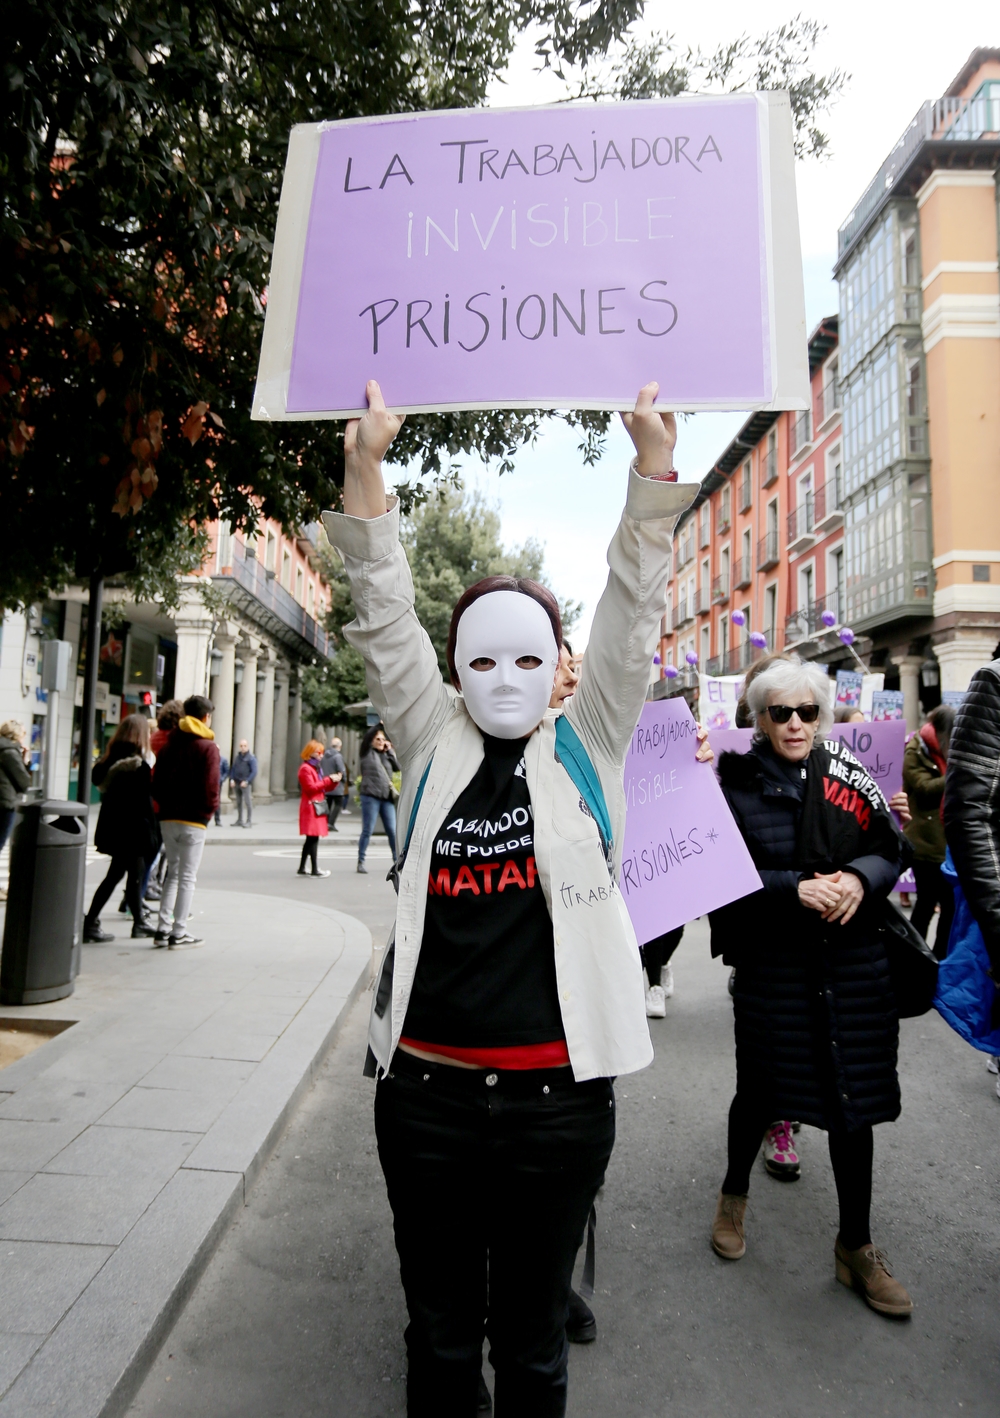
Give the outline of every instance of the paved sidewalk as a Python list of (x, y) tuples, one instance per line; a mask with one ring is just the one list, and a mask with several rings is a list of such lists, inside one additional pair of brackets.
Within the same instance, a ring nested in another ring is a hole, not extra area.
[(0, 1072), (0, 1416), (10, 1418), (56, 1413), (61, 1418), (102, 1418), (125, 1411), (164, 1335), (264, 1162), (355, 998), (370, 979), (372, 940), (362, 922), (336, 911), (277, 897), (199, 889), (196, 921), (204, 947), (169, 952), (129, 938), (125, 924), (114, 942), (84, 946), (84, 966), (73, 997), (46, 1005), (0, 1012), (4, 1019), (74, 1021), (64, 1031)]

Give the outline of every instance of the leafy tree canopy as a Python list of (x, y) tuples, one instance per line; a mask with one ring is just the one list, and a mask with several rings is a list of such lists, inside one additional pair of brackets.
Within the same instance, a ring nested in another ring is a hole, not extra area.
[[(5, 10), (0, 117), (0, 515), (7, 539), (0, 574), (0, 606), (34, 600), (99, 570), (147, 593), (177, 562), (164, 552), (179, 532), (221, 515), (238, 527), (268, 515), (294, 526), (337, 502), (343, 428), (335, 423), (252, 424), (249, 415), (288, 130), (300, 122), (481, 103), (520, 34), (531, 26), (541, 62), (583, 77), (584, 92), (639, 97), (677, 91), (681, 64), (665, 40), (639, 49), (626, 40), (644, 0), (294, 0), (23, 0)], [(416, 474), (401, 490), (410, 501), (421, 495), (419, 477), (437, 474), (454, 454), (473, 451), (508, 465), (515, 449), (538, 430), (543, 414), (488, 412), (410, 418), (392, 452)], [(808, 74), (809, 32), (802, 24), (771, 36), (766, 58), (748, 39), (709, 66), (712, 83), (801, 82), (797, 122), (802, 133), (830, 95), (830, 83)], [(595, 457), (607, 422), (603, 414), (568, 415), (583, 430), (585, 457)], [(603, 60), (603, 78), (588, 67)]]
[[(453, 606), (466, 588), (487, 575), (502, 574), (526, 577), (545, 582), (544, 549), (534, 538), (508, 550), (502, 545), (500, 515), (481, 494), (450, 488), (425, 501), (403, 522), (402, 537), (413, 576), (416, 612), (435, 649), (443, 678), (447, 679), (446, 643)], [(326, 625), (338, 647), (331, 659), (304, 672), (303, 702), (315, 723), (343, 722), (345, 706), (367, 698), (363, 661), (357, 651), (347, 644), (342, 628), (355, 616), (343, 563), (328, 543), (321, 543), (320, 556), (332, 593)], [(582, 610), (580, 602), (560, 601), (564, 630), (570, 634)]]

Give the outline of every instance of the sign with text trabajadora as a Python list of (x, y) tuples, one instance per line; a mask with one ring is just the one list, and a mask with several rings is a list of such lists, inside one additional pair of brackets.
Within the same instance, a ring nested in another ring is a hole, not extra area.
[(619, 885), (641, 945), (673, 928), (761, 888), (761, 882), (711, 766), (695, 761), (697, 725), (682, 697), (646, 703), (631, 742), (624, 773), (627, 816)]
[(662, 406), (686, 409), (805, 408), (809, 394), (790, 111), (787, 93), (764, 93), (615, 104), (437, 112), (298, 126), (292, 131), (278, 219), (253, 417), (257, 419), (344, 417), (364, 411), (366, 379), (378, 378), (388, 407), (401, 411), (503, 407), (632, 408), (637, 389), (654, 377), (660, 382)]

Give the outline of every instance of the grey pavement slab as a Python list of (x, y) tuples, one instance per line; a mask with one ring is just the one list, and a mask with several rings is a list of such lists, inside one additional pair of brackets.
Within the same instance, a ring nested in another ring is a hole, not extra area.
[[(162, 1335), (246, 1191), (371, 969), (371, 935), (360, 922), (326, 905), (200, 888), (195, 899), (197, 933), (207, 937), (202, 950), (173, 953), (155, 950), (143, 941), (86, 948), (75, 993), (66, 1000), (25, 1009), (22, 1016), (72, 1021), (72, 1028), (3, 1072), (0, 1113), (0, 1336), (15, 1335), (0, 1354), (0, 1414), (111, 1415), (127, 1404)], [(30, 1254), (44, 1258), (43, 1277), (66, 1276), (65, 1293), (56, 1294), (41, 1320), (31, 1284), (3, 1268)], [(190, 1164), (200, 1146), (208, 1165)]]
[(20, 1242), (7, 1241), (0, 1246), (0, 1334), (19, 1333), (48, 1335), (113, 1253), (111, 1246)]

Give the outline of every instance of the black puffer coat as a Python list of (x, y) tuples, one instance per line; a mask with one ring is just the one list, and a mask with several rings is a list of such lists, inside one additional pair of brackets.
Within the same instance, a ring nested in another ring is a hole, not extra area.
[(17, 805), (19, 795), (30, 786), (31, 775), (24, 763), (21, 746), (13, 739), (4, 735), (0, 737), (0, 809), (13, 810)]
[(898, 1021), (885, 951), (879, 935), (879, 907), (898, 878), (899, 860), (870, 855), (836, 865), (852, 870), (865, 884), (865, 901), (847, 926), (825, 923), (818, 912), (803, 907), (798, 896), (798, 826), (805, 785), (802, 768), (776, 757), (765, 742), (744, 755), (723, 753), (718, 770), (725, 795), (764, 884), (764, 889), (711, 914), (713, 954), (737, 967), (734, 994), (738, 1089), (772, 1118), (793, 1118), (821, 1128), (848, 1129), (894, 1120), (901, 1109), (896, 1069)]
[(974, 674), (967, 694), (956, 716), (949, 750), (944, 809), (945, 831), (960, 883), (971, 911), (982, 932), (995, 978), (1000, 980), (1000, 660), (996, 660)]
[(151, 796), (152, 772), (134, 744), (116, 743), (111, 746), (107, 758), (103, 758), (94, 766), (92, 780), (101, 791), (101, 805), (94, 843), (98, 852), (114, 857), (141, 858), (147, 863), (151, 862), (160, 845), (159, 827), (153, 810)]

